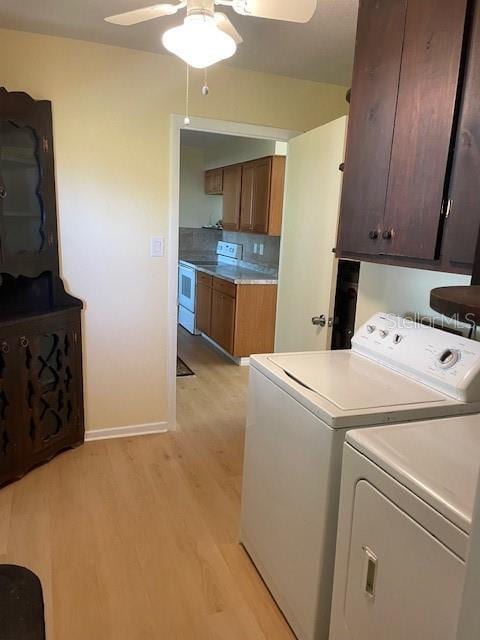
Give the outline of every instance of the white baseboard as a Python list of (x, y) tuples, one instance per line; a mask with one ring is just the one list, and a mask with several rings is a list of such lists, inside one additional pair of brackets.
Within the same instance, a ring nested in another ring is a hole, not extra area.
[(169, 431), (167, 422), (160, 422), (158, 423), (151, 423), (127, 426), (87, 430), (85, 433), (85, 442), (107, 439), (129, 437), (161, 433)]
[(234, 356), (229, 353), (211, 338), (207, 335), (205, 333), (201, 333), (201, 336), (206, 340), (214, 347), (237, 365), (240, 366), (249, 366), (249, 357), (238, 357)]

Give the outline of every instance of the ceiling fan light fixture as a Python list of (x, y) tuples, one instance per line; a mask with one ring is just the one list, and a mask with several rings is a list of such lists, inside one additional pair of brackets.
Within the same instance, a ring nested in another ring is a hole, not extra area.
[(183, 25), (167, 30), (163, 35), (162, 42), (166, 49), (179, 57), (192, 67), (197, 68), (205, 68), (234, 55), (237, 47), (233, 37), (218, 28), (213, 17), (209, 15), (199, 13), (186, 16)]

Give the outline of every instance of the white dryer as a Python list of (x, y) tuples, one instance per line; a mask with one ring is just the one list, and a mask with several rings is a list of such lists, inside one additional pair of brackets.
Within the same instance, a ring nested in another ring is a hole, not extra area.
[(341, 494), (330, 640), (454, 640), (465, 575), (465, 561), (480, 463), (480, 415), (352, 431), (348, 433), (344, 447)]
[(343, 442), (348, 429), (480, 412), (480, 343), (407, 321), (389, 314), (377, 314), (356, 332), (351, 350), (255, 356), (250, 358), (249, 402), (246, 435), (240, 538), (296, 635), (302, 640), (326, 640), (329, 630)]

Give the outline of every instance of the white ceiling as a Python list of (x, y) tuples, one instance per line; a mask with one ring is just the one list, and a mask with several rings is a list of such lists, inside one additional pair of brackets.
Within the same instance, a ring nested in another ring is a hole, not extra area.
[[(297, 24), (240, 16), (227, 7), (220, 8), (229, 16), (244, 39), (235, 56), (227, 63), (241, 68), (273, 73), (310, 80), (349, 85), (351, 76), (358, 0), (318, 0), (318, 8), (312, 20), (306, 24)], [(161, 35), (168, 27), (181, 23), (183, 13), (128, 27), (120, 27), (104, 22), (103, 17), (149, 5), (148, 0), (0, 0), (0, 27), (62, 36), (154, 52), (165, 52), (161, 43)]]

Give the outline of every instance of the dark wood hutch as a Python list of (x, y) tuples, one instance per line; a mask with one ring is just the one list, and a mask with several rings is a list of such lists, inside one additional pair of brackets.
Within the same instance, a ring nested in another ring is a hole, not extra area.
[(82, 302), (66, 292), (59, 271), (58, 242), (51, 102), (44, 100), (35, 100), (26, 94), (0, 88), (0, 486), (20, 477), (33, 467), (50, 459), (61, 450), (81, 444), (84, 439), (81, 327)]

